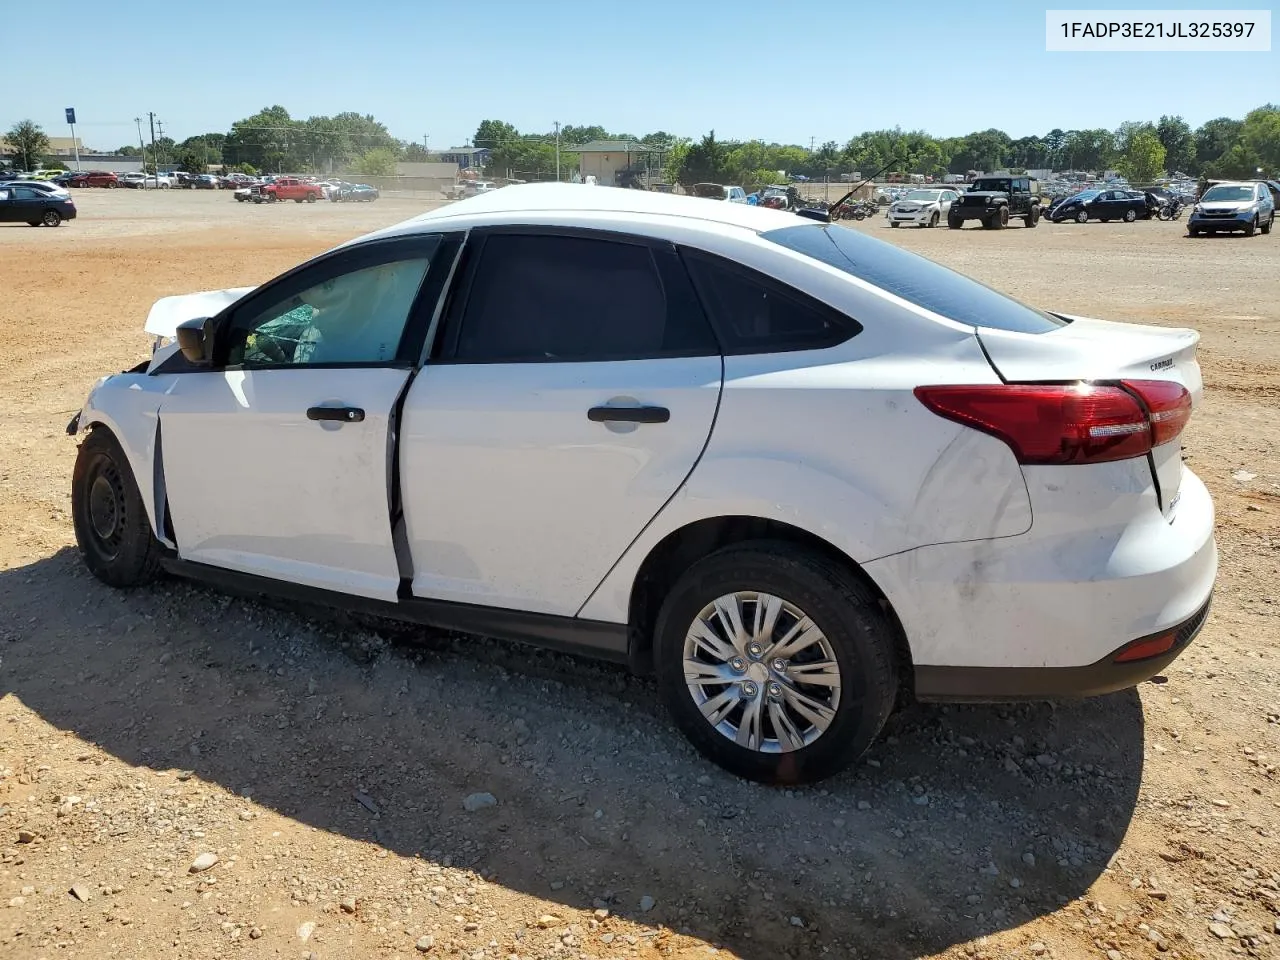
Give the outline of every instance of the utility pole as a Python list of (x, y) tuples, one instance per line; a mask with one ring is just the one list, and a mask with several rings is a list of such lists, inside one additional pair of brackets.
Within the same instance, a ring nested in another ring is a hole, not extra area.
[(135, 117), (135, 122), (137, 125), (141, 154), (143, 159), (144, 173), (145, 175), (146, 155), (146, 151), (145, 144), (141, 128), (141, 117)]
[(154, 112), (149, 112), (148, 115), (150, 124), (150, 128), (152, 151), (152, 161), (155, 168), (155, 173), (158, 189), (159, 183), (159, 168), (155, 134), (155, 116)]
[(810, 152), (812, 153), (814, 150), (816, 139), (817, 138), (811, 135), (810, 142)]
[(560, 182), (560, 124), (557, 120), (554, 124), (555, 134), (555, 152), (556, 174), (556, 181)]
[(429, 134), (424, 133), (423, 140), (425, 159), (428, 163), (430, 161), (429, 150)]
[[(157, 120), (156, 123), (159, 129), (160, 139), (163, 140), (164, 136), (163, 124), (162, 121)], [(159, 170), (157, 165), (157, 174), (159, 174)], [(159, 161), (156, 162), (159, 163)]]

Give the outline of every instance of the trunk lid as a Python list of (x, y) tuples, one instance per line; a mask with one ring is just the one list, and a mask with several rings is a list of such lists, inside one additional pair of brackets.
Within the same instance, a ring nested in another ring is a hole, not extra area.
[[(1026, 334), (979, 327), (976, 331), (994, 369), (1005, 381), (1021, 383), (1073, 381), (1160, 380), (1178, 383), (1189, 392), (1194, 412), (1203, 400), (1203, 382), (1196, 355), (1200, 334), (1187, 328), (1166, 328), (1060, 315), (1068, 324), (1054, 331), (1038, 334)], [(1176, 506), (1183, 471), (1181, 437), (1155, 447), (1147, 457), (1160, 493), (1161, 509), (1170, 519)]]

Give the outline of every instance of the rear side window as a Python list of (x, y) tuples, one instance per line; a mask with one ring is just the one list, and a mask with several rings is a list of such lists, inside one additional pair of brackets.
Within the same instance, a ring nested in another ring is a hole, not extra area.
[(854, 320), (774, 280), (738, 264), (701, 252), (685, 250), (682, 257), (708, 311), (727, 355), (781, 352), (827, 348), (842, 342), (859, 333), (862, 327)]
[(960, 323), (1015, 332), (1032, 333), (1049, 332), (1065, 325), (1065, 321), (1026, 305), (979, 282), (893, 245), (846, 228), (815, 223), (784, 228), (763, 233), (762, 237), (870, 283), (902, 299)]
[(719, 347), (673, 251), (593, 237), (546, 234), (496, 234), (485, 237), (470, 287), (452, 359), (464, 362), (580, 362), (719, 355)]

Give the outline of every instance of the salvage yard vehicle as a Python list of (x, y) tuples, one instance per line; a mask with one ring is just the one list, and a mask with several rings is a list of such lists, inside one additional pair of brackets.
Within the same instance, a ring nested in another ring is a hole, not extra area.
[(1026, 227), (1035, 227), (1041, 215), (1041, 210), (1038, 196), (1032, 192), (1030, 178), (1023, 176), (985, 177), (975, 180), (971, 188), (960, 196), (949, 208), (947, 222), (951, 229), (962, 228), (966, 220), (978, 219), (986, 229), (999, 229), (1005, 227), (1011, 219), (1022, 219)]
[(1050, 222), (1074, 221), (1080, 223), (1095, 221), (1109, 222), (1115, 220), (1131, 223), (1139, 219), (1150, 219), (1158, 213), (1160, 201), (1155, 195), (1126, 189), (1086, 190), (1054, 206), (1049, 216)]
[(1262, 181), (1247, 181), (1238, 183), (1223, 182), (1209, 187), (1194, 206), (1188, 221), (1188, 236), (1196, 236), (1202, 233), (1229, 232), (1238, 230), (1248, 237), (1259, 231), (1263, 234), (1270, 234), (1275, 218), (1274, 201), (1266, 183)]
[(319, 183), (307, 182), (295, 177), (279, 177), (268, 183), (262, 184), (258, 192), (253, 195), (255, 202), (272, 202), (290, 200), (300, 203), (305, 202), (314, 202), (325, 198), (325, 190)]
[(846, 766), (874, 741), (901, 693), (925, 700), (1013, 700), (1096, 694), (1129, 687), (1168, 667), (1204, 625), (1217, 568), (1213, 504), (1204, 485), (1182, 462), (1180, 436), (1203, 392), (1195, 332), (1044, 313), (861, 231), (751, 206), (646, 192), (534, 183), (479, 195), (341, 245), (259, 286), (167, 297), (153, 305), (145, 329), (158, 339), (150, 359), (97, 383), (67, 431), (81, 440), (71, 483), (75, 534), (87, 568), (104, 583), (126, 589), (169, 574), (612, 659), (653, 674), (673, 719), (707, 757), (742, 776), (768, 782), (814, 781)]
[(74, 219), (77, 214), (73, 199), (66, 192), (52, 192), (39, 190), (35, 186), (18, 182), (0, 183), (0, 223), (26, 223), (32, 226), (58, 227), (64, 220)]
[(924, 227), (936, 227), (940, 220), (948, 216), (951, 206), (959, 198), (957, 191), (947, 188), (939, 189), (920, 189), (909, 191), (903, 199), (895, 202), (889, 207), (888, 218), (891, 227), (898, 227), (904, 223), (912, 223)]

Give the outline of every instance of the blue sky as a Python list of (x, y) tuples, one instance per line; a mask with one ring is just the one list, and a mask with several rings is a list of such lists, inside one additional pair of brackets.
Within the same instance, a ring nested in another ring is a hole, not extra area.
[[(231, 122), (278, 102), (297, 117), (351, 110), (372, 114), (401, 139), (428, 139), (432, 150), (462, 144), (483, 118), (507, 120), (524, 132), (549, 131), (553, 123), (594, 124), (639, 135), (659, 129), (695, 137), (714, 127), (719, 137), (802, 143), (845, 140), (862, 130), (898, 126), (948, 137), (995, 126), (1017, 136), (1180, 114), (1194, 126), (1219, 115), (1237, 116), (1280, 95), (1280, 54), (1270, 53), (1047, 53), (1044, 49), (1045, 7), (1024, 0), (866, 5), (848, 0), (807, 0), (801, 4), (672, 0), (584, 2), (497, 0), (476, 7), (419, 0), (310, 1), (302, 4), (165, 4), (151, 12), (69, 0), (39, 18), (57, 53), (50, 61), (48, 44), (6, 42), (4, 74), (13, 80), (0, 108), (0, 132), (19, 119), (32, 118), (53, 135), (68, 135), (62, 108), (76, 106), (83, 142), (107, 150), (138, 140), (133, 118), (153, 110), (174, 139), (228, 128)], [(1200, 2), (1186, 6), (1209, 10), (1249, 6)]]

